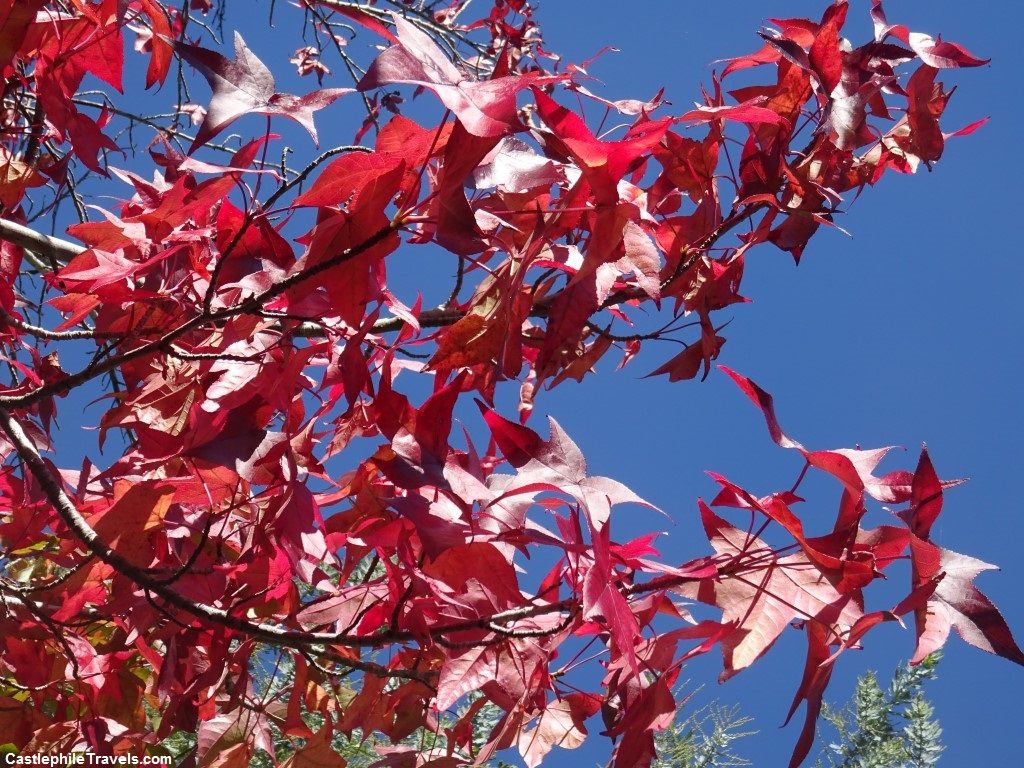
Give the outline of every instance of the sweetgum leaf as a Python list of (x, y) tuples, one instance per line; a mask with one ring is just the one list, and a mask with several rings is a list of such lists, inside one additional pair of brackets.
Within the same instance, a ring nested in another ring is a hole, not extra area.
[(767, 651), (792, 620), (817, 620), (851, 626), (863, 613), (853, 595), (840, 593), (813, 562), (803, 553), (779, 557), (761, 540), (733, 526), (718, 516), (704, 503), (700, 502), (702, 520), (710, 543), (720, 556), (750, 558), (752, 563), (739, 574), (684, 585), (678, 589), (681, 594), (723, 608), (722, 624), (734, 623), (735, 627), (722, 641), (724, 668), (720, 679), (727, 679), (750, 665)]
[(516, 112), (516, 94), (530, 83), (532, 78), (522, 75), (498, 77), (484, 81), (474, 80), (456, 67), (445, 55), (429, 36), (397, 13), (392, 14), (397, 33), (397, 41), (379, 55), (356, 87), (361, 91), (371, 90), (386, 84), (401, 83), (417, 85), (433, 91), (445, 106), (453, 112), (468, 132), (476, 137), (498, 137), (518, 129), (520, 124)]
[(943, 646), (951, 629), (955, 628), (962, 638), (971, 645), (1024, 666), (1024, 655), (1014, 639), (1007, 623), (997, 608), (973, 583), (974, 579), (983, 572), (997, 567), (975, 558), (960, 554), (914, 536), (910, 542), (915, 584), (918, 588), (937, 578), (939, 583), (925, 605), (914, 609), (918, 643), (911, 663), (919, 663), (929, 654)]
[(352, 89), (321, 89), (300, 97), (275, 91), (275, 81), (269, 69), (247, 46), (241, 35), (236, 31), (234, 41), (236, 57), (232, 60), (215, 51), (176, 41), (174, 46), (179, 55), (199, 71), (208, 82), (213, 93), (204, 119), (190, 148), (190, 153), (216, 136), (242, 115), (253, 113), (284, 116), (297, 122), (305, 128), (317, 143), (317, 135), (313, 119), (314, 112), (327, 106)]

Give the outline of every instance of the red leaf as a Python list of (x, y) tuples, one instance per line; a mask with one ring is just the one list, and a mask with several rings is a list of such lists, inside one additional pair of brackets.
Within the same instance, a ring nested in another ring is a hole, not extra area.
[(893, 481), (898, 484), (902, 478), (898, 476), (894, 477), (877, 478), (871, 473), (889, 451), (890, 447), (870, 450), (852, 449), (840, 449), (811, 451), (782, 432), (775, 414), (772, 396), (751, 380), (720, 364), (720, 369), (731, 377), (752, 402), (762, 411), (773, 441), (781, 447), (798, 450), (810, 464), (834, 476), (853, 492), (866, 492), (878, 500), (895, 501)]
[(594, 136), (580, 117), (556, 102), (541, 90), (534, 87), (533, 91), (540, 117), (551, 130), (555, 139), (567, 155), (573, 158), (589, 182), (599, 204), (615, 204), (619, 198), (617, 185), (638, 158), (660, 143), (669, 126), (669, 120), (642, 121), (633, 127), (621, 141), (604, 142)]
[(610, 535), (609, 526), (605, 525), (599, 529), (591, 528), (594, 562), (584, 578), (582, 601), (583, 619), (589, 621), (598, 620), (607, 629), (612, 645), (627, 664), (633, 674), (639, 673), (636, 649), (640, 634), (640, 625), (629, 604), (620, 589), (610, 559)]
[(170, 41), (172, 32), (168, 17), (168, 12), (154, 0), (141, 0), (141, 6), (150, 20), (151, 30), (149, 42), (151, 49), (151, 54), (146, 76), (146, 89), (151, 88), (155, 84), (164, 84), (173, 56), (173, 46)]
[(565, 351), (576, 347), (587, 327), (587, 321), (599, 308), (610, 293), (615, 281), (615, 270), (605, 263), (578, 281), (574, 281), (557, 295), (548, 314), (548, 323), (543, 343), (535, 364), (539, 379), (543, 379), (556, 372), (565, 361), (564, 356)]
[(615, 263), (615, 267), (624, 273), (633, 272), (635, 281), (648, 297), (656, 301), (660, 298), (660, 283), (661, 255), (649, 236), (636, 222), (628, 220), (622, 230), (622, 244), (625, 255)]
[(463, 650), (446, 656), (438, 679), (436, 705), (438, 709), (442, 711), (449, 709), (463, 696), (471, 692), (480, 690), (486, 683), (497, 679), (498, 671), (497, 655), (493, 647), (488, 645), (481, 645)]
[(924, 63), (931, 67), (942, 68), (976, 67), (989, 63), (990, 59), (983, 59), (976, 57), (960, 45), (952, 42), (944, 41), (940, 38), (934, 39), (927, 35), (919, 33), (910, 33), (906, 41), (918, 55)]
[(807, 705), (804, 725), (789, 764), (789, 768), (795, 768), (801, 764), (808, 754), (814, 739), (816, 722), (821, 709), (823, 693), (830, 679), (833, 667), (832, 663), (829, 659), (829, 633), (826, 627), (817, 622), (811, 621), (805, 624), (808, 648), (803, 677), (786, 720), (787, 724), (803, 699)]
[(759, 407), (765, 418), (771, 436), (774, 442), (781, 447), (803, 450), (803, 446), (787, 437), (782, 431), (774, 412), (773, 399), (771, 395), (759, 387), (756, 383), (725, 366), (718, 366), (721, 370), (731, 377), (734, 381), (753, 403)]
[(486, 247), (480, 236), (473, 209), (469, 205), (463, 185), (478, 165), (498, 143), (498, 137), (480, 137), (470, 134), (461, 121), (456, 123), (445, 146), (441, 170), (437, 183), (437, 195), (430, 208), (436, 219), (435, 243), (454, 253), (464, 255), (482, 251)]
[(735, 105), (717, 106), (699, 106), (676, 119), (680, 121), (689, 122), (708, 122), (725, 119), (748, 124), (764, 124), (788, 126), (788, 121), (775, 111), (759, 105), (759, 100)]
[(953, 132), (944, 135), (945, 138), (965, 136), (970, 135), (990, 121), (990, 117), (985, 117), (971, 123), (964, 127)]
[[(325, 168), (310, 188), (296, 198), (292, 205), (324, 207), (336, 205), (346, 202), (353, 195), (370, 187), (383, 178), (390, 179), (389, 174), (404, 161), (391, 153), (381, 152), (364, 153), (360, 152), (352, 152), (334, 160)], [(393, 193), (395, 187), (389, 186), (389, 194)]]
[(780, 58), (778, 51), (775, 46), (767, 43), (755, 53), (721, 60), (728, 63), (722, 72), (723, 79), (732, 72), (777, 62)]
[[(397, 43), (398, 39), (389, 29), (374, 16), (357, 6), (338, 5), (334, 3), (330, 3), (330, 7), (331, 11), (339, 13), (353, 20), (388, 40), (393, 43)], [(320, 0), (314, 0), (314, 2), (320, 2)]]
[(718, 357), (720, 351), (726, 340), (722, 337), (715, 335), (709, 338), (703, 335), (700, 343), (693, 343), (680, 353), (649, 374), (648, 377), (657, 375), (668, 374), (670, 382), (695, 378), (703, 364), (704, 372), (705, 379), (710, 371), (710, 361)]
[(494, 411), (485, 407), (482, 402), (476, 401), (493, 436), (506, 460), (516, 468), (522, 467), (538, 455), (543, 443), (541, 437), (531, 429), (503, 418)]
[(151, 482), (133, 485), (126, 482), (115, 485), (113, 501), (104, 509), (98, 510), (90, 519), (90, 524), (104, 542), (123, 557), (136, 565), (148, 566), (156, 555), (152, 537), (158, 537), (164, 523), (164, 518), (174, 497), (174, 488), (167, 483)]
[(547, 187), (563, 179), (563, 175), (554, 161), (536, 153), (526, 143), (511, 137), (505, 137), (473, 171), (474, 183), (478, 189), (495, 187), (504, 192), (524, 192), (537, 187)]
[(839, 32), (844, 24), (848, 9), (848, 2), (835, 2), (825, 12), (822, 22), (809, 53), (809, 60), (824, 87), (825, 94), (830, 94), (839, 85), (843, 69), (843, 54), (840, 48), (840, 37)]
[(346, 768), (347, 762), (332, 745), (332, 739), (333, 729), (330, 722), (326, 722), (314, 736), (306, 739), (304, 745), (281, 764), (281, 768)]
[(943, 111), (948, 100), (948, 94), (944, 94), (941, 85), (933, 82), (938, 70), (925, 64), (912, 75), (907, 85), (908, 98), (907, 119), (910, 129), (910, 134), (906, 141), (900, 142), (902, 146), (925, 162), (935, 161), (941, 157), (944, 145), (944, 139), (938, 120)]
[(364, 585), (357, 585), (341, 589), (339, 593), (304, 605), (295, 618), (304, 627), (318, 629), (326, 627), (343, 631), (360, 631), (358, 620), (363, 617), (370, 606), (386, 601), (389, 596), (389, 585), (385, 583), (373, 583)]
[(480, 405), (493, 435), (507, 458), (518, 470), (517, 481), (505, 489), (504, 495), (509, 496), (526, 487), (547, 486), (552, 490), (574, 496), (587, 510), (589, 519), (596, 530), (602, 529), (607, 522), (611, 506), (621, 503), (633, 503), (654, 508), (621, 483), (606, 477), (588, 475), (585, 459), (578, 447), (563, 431), (554, 419), (549, 419), (551, 437), (544, 442), (532, 430), (509, 421)]
[(907, 522), (915, 536), (927, 540), (932, 526), (941, 511), (943, 502), (943, 486), (936, 474), (926, 448), (922, 450), (918, 465), (912, 479), (911, 492), (911, 507), (907, 515)]
[(7, 76), (9, 67), (18, 53), (29, 27), (35, 22), (37, 11), (46, 4), (46, 0), (7, 0), (0, 9), (0, 75)]

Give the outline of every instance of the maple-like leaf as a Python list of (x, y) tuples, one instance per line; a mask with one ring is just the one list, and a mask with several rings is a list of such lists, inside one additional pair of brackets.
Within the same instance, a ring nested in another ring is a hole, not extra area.
[(345, 759), (332, 745), (333, 728), (327, 722), (315, 735), (305, 740), (305, 744), (290, 757), (281, 764), (282, 768), (346, 768), (347, 763)]
[(942, 510), (944, 485), (937, 475), (926, 447), (921, 452), (917, 467), (911, 479), (910, 508), (901, 515), (915, 536), (927, 540), (932, 526)]
[(486, 422), (506, 459), (518, 470), (516, 482), (505, 489), (504, 496), (544, 488), (572, 495), (583, 505), (595, 530), (601, 530), (607, 523), (613, 505), (621, 503), (633, 503), (656, 509), (623, 484), (607, 477), (589, 475), (583, 453), (553, 418), (549, 419), (550, 437), (545, 442), (533, 430), (505, 419), (495, 412), (481, 406)]
[(699, 105), (676, 119), (685, 122), (709, 122), (715, 120), (728, 120), (750, 124), (758, 124), (787, 125), (788, 121), (776, 112), (761, 105), (756, 101), (733, 105), (711, 106)]
[[(218, 761), (230, 755), (232, 759), (227, 765), (246, 765), (253, 752), (253, 745), (268, 751), (273, 750), (268, 721), (265, 714), (241, 708), (229, 713), (221, 713), (201, 723), (198, 729), (197, 754), (203, 765), (215, 765)], [(239, 751), (245, 756), (244, 761)]]
[(479, 189), (495, 187), (504, 192), (525, 192), (540, 186), (549, 186), (563, 178), (557, 163), (551, 159), (538, 154), (522, 141), (511, 137), (505, 137), (499, 144), (473, 171), (474, 185)]
[(910, 506), (902, 516), (912, 531), (910, 542), (914, 590), (922, 590), (933, 584), (925, 604), (914, 607), (918, 644), (912, 662), (916, 663), (944, 644), (951, 628), (955, 628), (965, 641), (979, 648), (1024, 665), (1024, 655), (1017, 645), (1008, 626), (996, 607), (972, 582), (982, 572), (997, 568), (980, 560), (938, 546), (928, 540), (930, 530), (942, 509), (944, 488), (956, 483), (940, 482), (926, 450), (922, 450), (920, 459), (912, 480)]
[(941, 157), (944, 145), (944, 138), (938, 120), (946, 105), (950, 94), (944, 93), (941, 84), (934, 81), (938, 70), (931, 66), (923, 65), (912, 75), (907, 85), (908, 98), (907, 121), (909, 135), (903, 136), (897, 132), (895, 139), (905, 151), (919, 158), (926, 163), (937, 160)]
[(717, 357), (726, 340), (722, 337), (717, 335), (702, 335), (700, 342), (692, 344), (648, 375), (652, 376), (668, 374), (670, 382), (694, 378), (700, 371), (702, 364), (704, 369), (703, 379), (710, 373), (710, 361)]
[(914, 536), (911, 540), (911, 551), (915, 587), (920, 587), (934, 580), (939, 582), (925, 605), (915, 610), (918, 644), (911, 663), (918, 663), (931, 653), (944, 645), (951, 628), (955, 628), (962, 638), (971, 645), (1024, 666), (1024, 654), (1016, 643), (1006, 622), (996, 607), (972, 582), (980, 573), (997, 568), (976, 558), (960, 554)]
[(447, 656), (439, 675), (436, 704), (439, 710), (445, 710), (453, 706), (460, 698), (473, 691), (479, 690), (487, 683), (497, 679), (499, 672), (499, 653), (492, 645), (478, 645), (461, 650)]
[(106, 508), (96, 512), (90, 520), (94, 528), (114, 550), (130, 561), (147, 566), (154, 555), (149, 536), (157, 532), (163, 524), (163, 519), (173, 499), (173, 488), (165, 484), (156, 483), (134, 484), (123, 482), (115, 485), (113, 501)]
[(700, 502), (701, 516), (709, 541), (717, 553), (733, 563), (716, 580), (703, 580), (677, 588), (682, 595), (722, 608), (722, 624), (735, 623), (735, 628), (721, 641), (725, 664), (721, 679), (727, 679), (748, 666), (767, 651), (792, 620), (822, 621), (828, 625), (852, 626), (862, 615), (862, 610), (852, 595), (840, 593), (803, 552), (779, 558), (765, 542), (746, 531), (736, 528), (717, 515), (704, 503)]
[(564, 749), (574, 749), (582, 745), (588, 733), (583, 722), (599, 709), (601, 701), (599, 697), (583, 693), (574, 693), (567, 696), (563, 700), (550, 703), (542, 712), (539, 720), (534, 728), (523, 731), (519, 737), (518, 746), (521, 755), (529, 768), (536, 768), (555, 745)]
[(887, 476), (879, 478), (871, 474), (892, 447), (869, 450), (857, 449), (838, 449), (810, 451), (782, 431), (775, 414), (773, 397), (753, 381), (723, 365), (718, 367), (735, 381), (743, 392), (763, 413), (772, 439), (780, 447), (796, 450), (802, 454), (808, 463), (834, 476), (853, 492), (864, 492), (881, 501), (905, 501), (900, 492), (899, 478)]
[(911, 32), (905, 25), (899, 24), (893, 25), (888, 23), (882, 4), (882, 0), (872, 0), (871, 17), (874, 25), (876, 41), (881, 42), (891, 35), (909, 45), (925, 64), (937, 68), (953, 68), (982, 66), (990, 61), (976, 57), (959, 44), (932, 37), (924, 33)]
[(358, 192), (365, 197), (372, 197), (372, 188), (382, 177), (386, 179), (389, 173), (401, 164), (402, 160), (397, 154), (388, 152), (373, 152), (371, 153), (350, 153), (336, 159), (327, 166), (310, 188), (296, 198), (293, 204), (297, 206), (312, 206), (325, 207), (347, 202), (353, 194)]
[(660, 280), (661, 256), (654, 243), (641, 226), (632, 221), (626, 221), (622, 231), (622, 242), (625, 255), (615, 263), (615, 267), (624, 273), (633, 273), (635, 281), (648, 297), (656, 301), (660, 298)]
[(618, 183), (643, 154), (659, 144), (668, 129), (670, 120), (641, 120), (629, 130), (624, 138), (618, 141), (603, 141), (594, 136), (581, 117), (556, 102), (536, 86), (533, 91), (537, 106), (538, 114), (551, 131), (550, 137), (545, 136), (545, 141), (552, 142), (557, 150), (574, 161), (591, 185), (599, 203), (612, 204), (619, 200)]
[(46, 0), (9, 0), (0, 5), (0, 68), (0, 72), (6, 77), (10, 66), (19, 50), (30, 27), (36, 20), (37, 11), (46, 4)]
[(826, 94), (831, 94), (840, 83), (843, 72), (843, 55), (840, 32), (845, 21), (848, 9), (848, 2), (839, 2), (829, 6), (826, 10), (821, 24), (810, 49), (808, 58)]
[(434, 92), (444, 105), (453, 112), (468, 132), (476, 137), (498, 137), (518, 129), (520, 124), (517, 115), (516, 94), (537, 78), (520, 75), (508, 75), (481, 81), (473, 79), (454, 65), (428, 35), (394, 11), (393, 18), (397, 33), (396, 41), (377, 57), (357, 86), (360, 91), (371, 90), (386, 84), (400, 83), (421, 86)]
[(190, 152), (208, 142), (241, 116), (250, 113), (284, 116), (297, 122), (309, 132), (315, 142), (319, 142), (312, 113), (327, 106), (352, 89), (338, 88), (317, 90), (300, 97), (275, 91), (275, 81), (271, 72), (251, 51), (240, 34), (236, 32), (234, 38), (236, 58), (232, 60), (215, 51), (175, 40), (174, 46), (179, 55), (199, 71), (211, 86), (212, 94), (204, 119), (190, 148)]
[(139, 32), (140, 38), (138, 46), (150, 51), (151, 56), (146, 75), (146, 89), (151, 88), (155, 84), (162, 84), (166, 78), (173, 58), (173, 46), (169, 41), (172, 35), (170, 17), (163, 7), (155, 0), (140, 0), (139, 5), (149, 18), (152, 29)]
[(620, 590), (611, 558), (611, 547), (609, 525), (598, 529), (591, 526), (594, 562), (584, 578), (582, 607), (584, 620), (598, 620), (607, 629), (613, 646), (620, 657), (625, 659), (631, 671), (635, 674), (640, 673), (635, 650), (640, 637), (640, 625), (631, 605)]

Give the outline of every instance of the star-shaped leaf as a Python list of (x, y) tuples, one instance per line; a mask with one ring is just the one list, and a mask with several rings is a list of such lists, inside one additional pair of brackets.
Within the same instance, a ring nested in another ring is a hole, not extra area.
[(933, 651), (943, 647), (951, 629), (955, 628), (962, 638), (971, 645), (1024, 666), (1024, 654), (1017, 645), (1005, 620), (996, 607), (973, 583), (975, 578), (983, 572), (997, 568), (980, 560), (940, 547), (915, 535), (911, 540), (911, 554), (915, 587), (922, 587), (930, 581), (938, 579), (938, 584), (926, 604), (914, 610), (918, 641), (917, 648), (911, 663), (916, 664)]
[(735, 623), (735, 630), (721, 641), (726, 666), (720, 679), (726, 679), (748, 666), (767, 651), (792, 620), (820, 621), (828, 625), (852, 626), (863, 613), (853, 595), (845, 595), (837, 591), (815, 564), (803, 552), (783, 557), (776, 556), (765, 542), (746, 531), (734, 527), (718, 516), (704, 503), (700, 502), (701, 516), (709, 541), (719, 556), (733, 560), (731, 577), (684, 584), (677, 590), (683, 595), (720, 607), (723, 611), (722, 624)]
[(393, 19), (397, 34), (394, 44), (380, 54), (357, 86), (359, 90), (364, 91), (395, 83), (413, 84), (433, 91), (446, 107), (454, 113), (469, 133), (478, 137), (497, 137), (521, 128), (517, 114), (516, 94), (530, 83), (544, 81), (532, 75), (508, 75), (479, 82), (464, 73), (449, 60), (429, 36), (395, 12)]
[(220, 133), (239, 117), (247, 113), (278, 114), (293, 120), (303, 126), (317, 143), (318, 139), (312, 113), (327, 106), (352, 89), (321, 89), (300, 97), (275, 91), (275, 81), (269, 69), (247, 46), (241, 35), (235, 32), (235, 59), (231, 60), (217, 52), (185, 43), (175, 42), (175, 49), (181, 57), (198, 70), (208, 82), (213, 92), (204, 120), (190, 148), (190, 153)]

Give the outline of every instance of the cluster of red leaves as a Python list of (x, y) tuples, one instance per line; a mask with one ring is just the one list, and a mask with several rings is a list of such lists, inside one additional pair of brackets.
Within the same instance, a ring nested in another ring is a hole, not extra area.
[[(694, 317), (700, 338), (654, 372), (677, 380), (706, 372), (724, 344), (711, 314), (738, 302), (746, 250), (767, 241), (799, 257), (817, 228), (830, 224), (843, 195), (940, 158), (945, 138), (937, 123), (947, 100), (936, 69), (982, 63), (958, 46), (889, 25), (875, 0), (875, 39), (855, 48), (840, 36), (848, 4), (831, 4), (820, 22), (776, 18), (761, 51), (729, 61), (724, 74), (757, 65), (771, 69), (770, 83), (725, 93), (717, 79), (701, 104), (678, 116), (655, 117), (660, 101), (600, 102), (633, 120), (619, 137), (600, 136), (557, 99), (562, 86), (592, 99), (575, 70), (555, 75), (527, 63), (540, 42), (524, 2), (496, 2), (488, 17), (461, 30), (488, 32), (492, 65), (484, 78), (452, 64), (421, 24), (321, 2), (389, 40), (356, 90), (406, 83), (433, 92), (448, 112), (433, 128), (396, 115), (377, 132), (375, 146), (332, 148), (297, 178), (284, 179), (259, 161), (270, 136), (250, 141), (221, 166), (189, 156), (242, 115), (257, 112), (296, 119), (316, 138), (312, 115), (345, 93), (331, 88), (300, 96), (278, 93), (269, 69), (236, 36), (234, 60), (185, 40), (179, 15), (155, 1), (56, 4), (4, 0), (0, 64), (8, 93), (40, 108), (9, 111), (3, 151), (13, 180), (0, 185), (9, 219), (39, 172), (56, 182), (72, 158), (100, 171), (99, 151), (118, 148), (72, 101), (87, 72), (120, 89), (124, 24), (143, 21), (149, 85), (162, 81), (175, 52), (210, 82), (212, 97), (188, 155), (166, 141), (150, 150), (158, 168), (152, 179), (110, 167), (134, 192), (116, 211), (68, 230), (86, 249), (44, 276), (49, 329), (29, 324), (17, 287), (22, 251), (4, 244), (2, 355), (19, 376), (0, 395), (3, 575), (0, 644), (0, 732), (21, 749), (82, 745), (111, 754), (150, 748), (176, 730), (198, 731), (202, 765), (244, 765), (258, 746), (272, 753), (271, 728), (306, 743), (298, 755), (323, 762), (333, 733), (378, 732), (396, 743), (421, 727), (442, 733), (444, 747), (427, 754), (385, 749), (379, 765), (455, 766), (516, 746), (532, 767), (554, 746), (578, 747), (599, 711), (618, 766), (647, 765), (677, 706), (672, 692), (686, 660), (721, 646), (728, 677), (762, 656), (787, 626), (803, 628), (809, 657), (792, 709), (806, 701), (807, 716), (792, 763), (806, 757), (825, 686), (837, 657), (881, 622), (914, 613), (918, 660), (942, 645), (951, 627), (976, 646), (1024, 664), (1004, 621), (972, 582), (988, 566), (929, 541), (944, 489), (924, 452), (915, 472), (873, 473), (887, 450), (809, 451), (780, 431), (768, 395), (743, 376), (728, 372), (763, 411), (774, 439), (841, 483), (842, 497), (831, 532), (811, 536), (797, 515), (795, 489), (759, 498), (716, 474), (722, 492), (699, 509), (713, 553), (678, 566), (657, 561), (652, 535), (621, 543), (612, 538), (612, 506), (644, 501), (613, 479), (589, 475), (581, 452), (553, 420), (547, 441), (525, 425), (537, 386), (585, 377), (608, 351), (621, 344), (627, 360), (686, 316)], [(104, 376), (112, 384), (98, 434), (124, 451), (107, 466), (58, 467), (48, 459), (59, 398), (78, 388), (104, 395)], [(450, 300), (434, 310), (404, 303), (388, 289), (388, 261), (405, 244), (434, 243), (460, 258)], [(296, 666), (287, 697), (265, 697), (253, 682), (253, 661), (269, 648), (286, 648)], [(869, 610), (865, 592), (892, 562), (910, 558), (913, 572), (905, 600)], [(577, 656), (556, 667), (559, 648), (602, 647), (603, 680), (597, 691), (573, 683)], [(491, 437), (485, 447), (452, 435), (456, 404), (475, 394)], [(868, 497), (905, 508), (897, 523), (863, 529)], [(520, 423), (493, 409), (499, 383), (520, 383)], [(418, 406), (395, 386), (399, 376), (432, 375), (432, 394)], [(615, 335), (656, 307), (671, 317), (651, 334)], [(474, 742), (473, 719), (487, 705), (503, 713), (482, 747)], [(66, 372), (50, 350), (91, 346), (91, 362)], [(739, 130), (743, 148), (731, 178), (722, 175), (728, 132)], [(688, 600), (721, 609), (716, 620), (694, 620)], [(749, 523), (737, 528), (710, 507), (738, 508)], [(283, 231), (306, 214), (314, 224), (296, 239)], [(40, 162), (39, 140), (71, 150)], [(358, 437), (377, 444), (369, 458), (354, 459)], [(548, 569), (542, 577), (520, 571), (526, 557)], [(269, 176), (279, 185), (260, 202), (260, 182)], [(731, 202), (719, 195), (724, 177), (736, 188)], [(426, 365), (402, 356), (428, 349)], [(306, 713), (324, 716), (314, 734)], [(297, 182), (320, 172), (299, 195)]]

